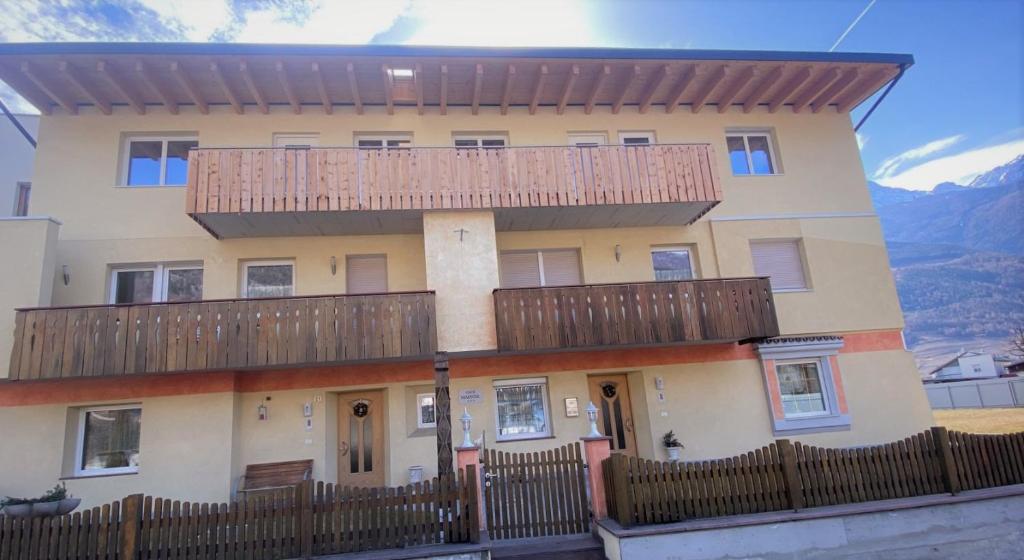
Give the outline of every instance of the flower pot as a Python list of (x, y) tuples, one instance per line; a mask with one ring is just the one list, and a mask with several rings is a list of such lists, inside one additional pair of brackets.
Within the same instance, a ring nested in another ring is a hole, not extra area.
[(59, 515), (64, 515), (73, 511), (79, 506), (81, 502), (81, 498), (66, 498), (59, 501), (56, 514)]
[(17, 504), (15, 505), (5, 505), (3, 508), (3, 513), (8, 516), (19, 518), (31, 516), (33, 504)]
[(31, 512), (32, 516), (51, 516), (56, 515), (60, 502), (58, 501), (52, 501), (50, 502), (40, 502), (32, 504)]
[(680, 455), (682, 448), (680, 447), (669, 447), (665, 449), (667, 449), (669, 461), (676, 462), (680, 461)]

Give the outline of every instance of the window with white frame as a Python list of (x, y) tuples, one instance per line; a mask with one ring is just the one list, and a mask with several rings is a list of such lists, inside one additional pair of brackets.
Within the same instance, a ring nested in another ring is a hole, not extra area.
[(552, 435), (549, 416), (549, 406), (546, 379), (542, 378), (498, 381), (494, 382), (496, 401), (496, 440), (503, 441), (547, 437)]
[(125, 304), (163, 302), (197, 301), (202, 299), (203, 283), (203, 269), (201, 264), (155, 264), (151, 265), (139, 265), (119, 266), (111, 268), (110, 304)]
[(501, 288), (519, 288), (553, 286), (566, 286), (582, 284), (582, 278), (579, 251), (575, 249), (544, 249), (546, 250), (504, 251), (498, 256)]
[(167, 136), (134, 135), (125, 137), (122, 149), (122, 165), (119, 184), (127, 186), (184, 186), (187, 181), (188, 159), (189, 150), (198, 147), (198, 139), (194, 136), (177, 135)]
[(453, 135), (454, 146), (460, 148), (501, 148), (508, 145), (507, 135), (501, 134), (473, 134), (469, 133), (461, 134), (462, 133)]
[(608, 144), (607, 135), (603, 133), (570, 133), (568, 136), (569, 145), (579, 147), (595, 147)]
[(773, 291), (799, 291), (809, 289), (805, 273), (805, 265), (799, 240), (766, 240), (764, 241), (751, 241), (750, 245), (755, 274), (759, 276), (768, 276)]
[(424, 393), (416, 395), (417, 411), (417, 428), (432, 428), (436, 427), (436, 420), (435, 397), (434, 393)]
[(84, 408), (79, 412), (75, 464), (75, 476), (128, 473), (137, 472), (140, 464), (139, 454), (142, 410), (139, 405), (122, 405)]
[(274, 133), (273, 138), (273, 143), (274, 147), (292, 148), (307, 148), (319, 146), (319, 133)]
[(294, 264), (290, 261), (250, 261), (243, 264), (242, 297), (249, 298), (282, 297), (291, 297), (294, 293)]
[(356, 146), (360, 148), (407, 148), (412, 146), (412, 136), (402, 134), (393, 135), (360, 134), (356, 136)]
[(694, 268), (691, 248), (683, 246), (676, 246), (672, 247), (654, 247), (651, 252), (655, 281), (689, 280), (695, 278)]
[(770, 175), (778, 173), (778, 167), (773, 148), (773, 139), (770, 132), (762, 131), (754, 132), (736, 132), (728, 133), (726, 137), (731, 167), (734, 175)]
[(653, 131), (633, 131), (631, 132), (619, 132), (619, 140), (622, 145), (628, 146), (649, 145), (655, 143), (655, 136)]
[(795, 418), (830, 414), (829, 401), (826, 397), (820, 360), (799, 360), (776, 362), (775, 368), (778, 380), (783, 411), (786, 418)]

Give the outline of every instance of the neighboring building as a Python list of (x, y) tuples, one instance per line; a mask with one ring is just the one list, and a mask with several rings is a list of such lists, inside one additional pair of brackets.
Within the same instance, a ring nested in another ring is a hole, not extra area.
[(946, 362), (931, 371), (925, 379), (926, 383), (932, 382), (955, 381), (971, 379), (983, 379), (999, 377), (1008, 373), (1008, 368), (1012, 363), (1012, 359), (1004, 356), (995, 356), (991, 354), (972, 351), (962, 351)]
[(1014, 374), (1019, 374), (1024, 373), (1024, 360), (1020, 360), (1022, 361), (1017, 361), (1012, 363), (1007, 366), (1007, 373)]
[[(32, 176), (35, 148), (5, 115), (0, 114), (0, 218), (8, 216), (27, 216), (30, 211)], [(13, 116), (31, 136), (36, 137), (39, 126), (39, 115), (15, 114)]]
[(685, 445), (684, 458), (727, 456), (788, 436), (816, 446), (858, 445), (896, 440), (931, 426), (932, 416), (912, 358), (901, 342), (903, 322), (877, 217), (872, 210), (849, 111), (913, 62), (908, 55), (654, 50), (287, 46), (211, 44), (0, 44), (0, 77), (43, 111), (31, 213), (54, 218), (2, 223), (6, 268), (2, 296), (0, 354), (13, 365), (0, 387), (0, 416), (6, 453), (0, 454), (0, 494), (37, 494), (60, 478), (89, 505), (139, 492), (191, 500), (226, 500), (248, 464), (312, 458), (314, 479), (360, 485), (401, 484), (414, 464), (437, 473), (435, 387), (447, 352), (453, 418), (470, 411), (475, 439), (500, 450), (534, 452), (576, 441), (587, 432), (586, 402), (599, 406), (599, 424), (619, 452), (662, 459), (661, 435), (672, 429)]

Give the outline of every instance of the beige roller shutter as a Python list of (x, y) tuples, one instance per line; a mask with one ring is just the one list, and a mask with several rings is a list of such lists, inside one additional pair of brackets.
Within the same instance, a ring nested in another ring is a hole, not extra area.
[(537, 251), (528, 252), (502, 252), (499, 259), (501, 288), (514, 288), (537, 287), (541, 285)]
[(566, 250), (547, 250), (541, 251), (541, 255), (544, 286), (559, 286), (578, 285), (582, 283), (580, 268), (579, 252), (573, 248)]
[(771, 285), (773, 290), (782, 290), (803, 289), (807, 287), (799, 242), (795, 240), (785, 241), (761, 241), (751, 242), (751, 252), (756, 276), (769, 276)]
[(346, 274), (347, 289), (345, 293), (352, 294), (381, 293), (388, 291), (387, 284), (387, 260), (385, 255), (360, 255), (347, 257)]

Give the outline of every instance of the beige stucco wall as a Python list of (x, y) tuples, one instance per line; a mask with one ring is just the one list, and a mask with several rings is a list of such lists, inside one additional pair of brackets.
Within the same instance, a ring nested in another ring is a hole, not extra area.
[(16, 308), (46, 306), (51, 304), (52, 287), (55, 280), (55, 264), (57, 260), (57, 243), (60, 224), (51, 218), (0, 218), (0, 260), (9, 268), (0, 287), (0, 379), (8, 376), (9, 361), (12, 348)]

